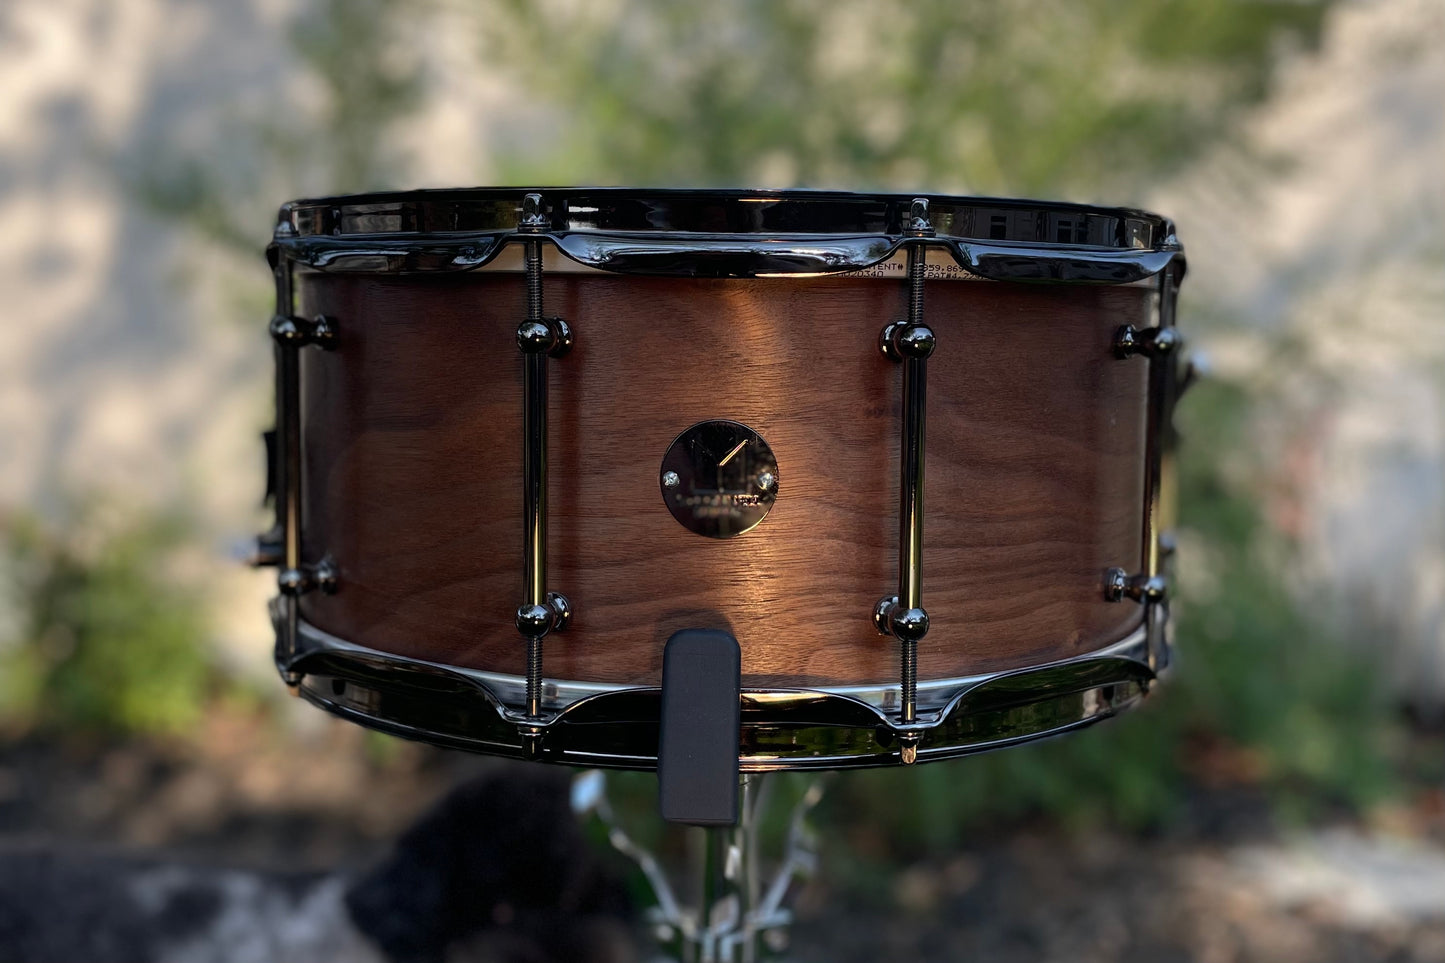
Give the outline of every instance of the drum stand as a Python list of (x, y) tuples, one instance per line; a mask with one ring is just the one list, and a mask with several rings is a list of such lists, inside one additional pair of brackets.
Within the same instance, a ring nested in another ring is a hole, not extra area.
[(699, 903), (694, 907), (683, 906), (655, 856), (632, 839), (620, 825), (608, 799), (604, 771), (592, 770), (579, 775), (573, 782), (571, 800), (577, 815), (595, 814), (607, 828), (609, 844), (639, 867), (658, 902), (647, 913), (647, 921), (666, 958), (677, 963), (746, 963), (777, 958), (786, 951), (792, 914), (785, 904), (796, 880), (810, 878), (817, 866), (815, 839), (806, 821), (809, 814), (823, 796), (824, 780), (815, 780), (791, 809), (784, 849), (764, 887), (759, 832), (778, 785), (761, 774), (744, 774), (739, 778), (740, 810), (737, 825), (706, 827)]

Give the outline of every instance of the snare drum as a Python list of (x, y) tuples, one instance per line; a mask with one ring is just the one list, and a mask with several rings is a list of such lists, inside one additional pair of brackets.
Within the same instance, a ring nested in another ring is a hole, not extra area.
[(1141, 211), (962, 197), (830, 193), (568, 189), (425, 191), (299, 201), (282, 207), (270, 253), (276, 279), (277, 428), (271, 474), (278, 520), (259, 550), (281, 573), (273, 610), (280, 672), (309, 701), (368, 726), (446, 746), (592, 766), (655, 767), (664, 643), (680, 629), (723, 629), (741, 646), (741, 768), (751, 770), (878, 765), (955, 756), (1084, 726), (1138, 701), (1167, 660), (1166, 585), (1161, 573), (1159, 505), (1178, 355), (1172, 316), (1184, 258), (1170, 221)]

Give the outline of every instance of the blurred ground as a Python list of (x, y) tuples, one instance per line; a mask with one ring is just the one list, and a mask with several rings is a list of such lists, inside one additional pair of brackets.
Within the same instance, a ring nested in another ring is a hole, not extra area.
[[(1423, 961), (1445, 959), (1445, 794), (1425, 784), (1363, 821), (1342, 812), (1309, 825), (1283, 826), (1270, 800), (1231, 759), (1203, 759), (1188, 810), (1162, 831), (1140, 835), (1100, 827), (1072, 832), (1039, 820), (977, 830), (974, 838), (928, 857), (892, 866), (888, 835), (866, 822), (832, 822), (824, 837), (824, 872), (801, 892), (792, 948), (800, 962), (979, 958), (1003, 963), (1173, 961), (1184, 963)], [(30, 741), (0, 749), (0, 845), (54, 843), (106, 852), (144, 852), (152, 859), (263, 870), (359, 872), (380, 858), (396, 835), (459, 780), (517, 765), (376, 738), (353, 726), (327, 720), (304, 739), (282, 741), (253, 718), (214, 720), (188, 744), (150, 741), (111, 745)], [(1445, 752), (1445, 739), (1419, 735), (1418, 753)], [(978, 770), (974, 760), (941, 765), (962, 780)]]
[(252, 718), (210, 718), (198, 739), (107, 741), (32, 739), (0, 747), (0, 840), (11, 842), (61, 841), (73, 845), (163, 852), (171, 856), (276, 869), (349, 869), (370, 863), (424, 808), (459, 781), (498, 764), (483, 758), (379, 739), (356, 727), (330, 721), (298, 739)]
[(862, 961), (924, 959), (1097, 963), (1172, 961), (1196, 963), (1341, 963), (1366, 960), (1423, 961), (1445, 958), (1445, 846), (1373, 836), (1357, 827), (1345, 826), (1285, 836), (1237, 827), (1217, 834), (1143, 841), (1111, 832), (1066, 838), (1053, 831), (1023, 831), (900, 872), (892, 906), (846, 894), (811, 895), (794, 935), (795, 952), (801, 961)]

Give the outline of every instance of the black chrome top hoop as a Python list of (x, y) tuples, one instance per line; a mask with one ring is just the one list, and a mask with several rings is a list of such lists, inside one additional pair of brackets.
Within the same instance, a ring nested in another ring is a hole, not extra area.
[[(510, 241), (543, 236), (570, 259), (586, 267), (626, 274), (716, 278), (832, 274), (866, 269), (893, 257), (901, 247), (919, 242), (946, 248), (966, 272), (987, 279), (1130, 284), (1155, 275), (1183, 256), (1171, 220), (1139, 210), (1026, 200), (907, 194), (862, 194), (822, 191), (677, 190), (557, 187), (553, 188), (484, 188), (367, 194), (295, 201), (281, 207), (274, 239), (291, 261), (310, 269), (343, 272), (413, 273), (473, 270), (491, 262)], [(907, 218), (914, 197), (926, 198), (935, 234), (922, 242), (909, 234)], [(540, 193), (547, 230), (522, 233), (518, 226), (525, 196)]]

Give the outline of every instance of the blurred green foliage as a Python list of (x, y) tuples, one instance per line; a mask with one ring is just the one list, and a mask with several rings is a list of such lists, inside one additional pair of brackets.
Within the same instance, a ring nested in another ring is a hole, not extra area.
[(1234, 110), (1265, 95), (1277, 48), (1316, 42), (1327, 3), (1259, 0), (1027, 0), (1015, 3), (847, 0), (744, 0), (723, 4), (628, 0), (581, 5), (560, 0), (510, 0), (485, 6), (479, 16), (485, 62), (512, 73), (543, 102), (530, 110), (536, 130), (508, 153), (503, 180), (530, 183), (600, 182), (650, 185), (872, 187), (1126, 199), (1138, 196), (1137, 183), (1181, 165), (1224, 134)]
[[(725, 4), (656, 0), (499, 0), (481, 5), (444, 5), (475, 23), (479, 64), (515, 82), (517, 124), (497, 136), (487, 167), (504, 183), (602, 183), (879, 188), (1043, 195), (1126, 204), (1230, 135), (1239, 111), (1266, 96), (1279, 50), (1317, 42), (1329, 4), (1296, 0), (1026, 0), (1010, 4), (924, 0), (905, 4), (842, 0), (738, 0)], [(1262, 386), (1218, 383), (1195, 389), (1181, 408), (1182, 589), (1176, 597), (1178, 668), (1168, 685), (1140, 713), (1064, 739), (947, 764), (841, 776), (825, 806), (824, 820), (888, 834), (896, 857), (955, 843), (993, 822), (1039, 817), (1080, 825), (1158, 826), (1182, 810), (1196, 781), (1213, 779), (1265, 790), (1284, 812), (1304, 814), (1319, 805), (1364, 806), (1392, 790), (1392, 712), (1368, 667), (1299, 604), (1282, 575), (1292, 565), (1291, 548), (1260, 516), (1262, 484), (1247, 455)], [(408, 160), (395, 128), (428, 95), (424, 65), (402, 27), (444, 8), (440, 0), (322, 0), (304, 12), (293, 35), (296, 53), (325, 95), (319, 131), (296, 130), (269, 116), (251, 121), (252, 161), (219, 175), (207, 159), (181, 157), (153, 167), (145, 195), (160, 209), (235, 247), (259, 247), (273, 203), (296, 194), (399, 186)], [(153, 610), (140, 575), (93, 564), (83, 575), (53, 579), (55, 623), (74, 620), (86, 638), (136, 639)], [(116, 589), (132, 598), (109, 623), (84, 600)], [(622, 779), (622, 807), (650, 809), (650, 782)], [(51, 690), (85, 689), (77, 668), (49, 671)], [(1202, 317), (1203, 300), (1186, 286), (1185, 330)], [(157, 614), (161, 650), (184, 633)], [(105, 709), (112, 717), (136, 719), (138, 699)], [(204, 672), (192, 666), (174, 686), (204, 686)], [(94, 654), (99, 679), (121, 671)], [(194, 708), (160, 713), (176, 720)]]
[(1264, 780), (1291, 809), (1306, 807), (1308, 798), (1362, 807), (1392, 789), (1395, 717), (1383, 680), (1359, 647), (1346, 645), (1322, 614), (1302, 605), (1287, 585), (1285, 574), (1299, 565), (1292, 543), (1259, 516), (1264, 484), (1255, 476), (1233, 477), (1225, 470), (1230, 456), (1258, 467), (1259, 456), (1241, 455), (1259, 435), (1249, 429), (1267, 388), (1205, 383), (1177, 414), (1187, 443), (1181, 462), (1181, 521), (1185, 531), (1197, 536), (1198, 553), (1180, 562), (1205, 567), (1204, 578), (1178, 580), (1186, 589), (1181, 604), (1179, 710), (1193, 733), (1207, 732), (1261, 750)]
[(326, 96), (321, 129), (292, 133), (292, 144), (305, 143), (314, 151), (325, 145), (315, 156), (327, 173), (325, 191), (331, 193), (375, 189), (392, 181), (404, 170), (406, 155), (397, 139), (386, 135), (387, 128), (421, 106), (424, 92), (420, 58), (396, 44), (397, 32), (418, 5), (400, 0), (322, 0), (298, 21), (292, 31), (292, 47), (303, 64), (314, 74)]
[(289, 31), (290, 48), (307, 79), (314, 82), (320, 104), (310, 113), (270, 106), (264, 112), (230, 116), (225, 120), (227, 151), (197, 153), (162, 140), (149, 143), (144, 153), (121, 165), (126, 180), (138, 197), (157, 214), (185, 223), (201, 238), (257, 263), (279, 202), (307, 194), (332, 194), (400, 186), (409, 158), (409, 148), (389, 130), (422, 105), (425, 93), (420, 53), (397, 43), (406, 18), (431, 4), (398, 0), (319, 0), (304, 7)]
[(189, 529), (178, 519), (129, 518), (121, 528), (110, 528), (88, 511), (63, 528), (65, 535), (32, 519), (8, 519), (0, 531), (4, 550), (3, 589), (10, 618), (0, 643), (0, 723), (11, 730), (116, 735), (181, 733), (197, 723), (215, 687), (216, 671), (208, 645), (210, 637), (197, 587), (180, 571)]

